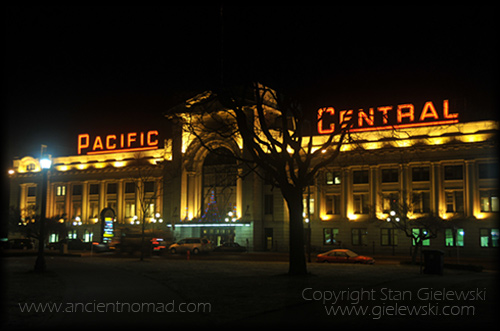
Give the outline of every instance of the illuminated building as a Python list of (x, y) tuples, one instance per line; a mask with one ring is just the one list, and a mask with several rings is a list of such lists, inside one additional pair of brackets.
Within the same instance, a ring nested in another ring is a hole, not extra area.
[[(427, 215), (436, 215), (451, 225), (439, 232), (438, 236), (425, 242), (424, 247), (444, 250), (448, 255), (492, 255), (498, 245), (498, 164), (496, 139), (499, 125), (494, 121), (461, 122), (448, 100), (426, 101), (421, 105), (409, 103), (373, 107), (358, 111), (323, 108), (319, 111), (318, 135), (313, 136), (313, 144), (318, 145), (352, 116), (356, 116), (356, 126), (351, 130), (350, 139), (333, 165), (322, 170), (304, 197), (310, 208), (304, 211), (304, 227), (314, 249), (318, 252), (341, 246), (365, 254), (408, 254), (413, 243), (399, 230), (395, 230), (387, 220), (394, 214), (394, 201), (405, 201), (410, 206), (407, 218), (414, 219)], [(233, 240), (253, 250), (288, 251), (288, 209), (279, 189), (232, 157), (241, 153), (244, 148), (239, 138), (215, 139), (202, 130), (198, 133), (216, 153), (210, 152), (192, 135), (182, 129), (185, 122), (174, 127), (172, 137), (161, 144), (158, 135), (162, 128), (142, 133), (114, 133), (103, 137), (80, 134), (78, 138), (78, 152), (73, 156), (54, 158), (49, 178), (48, 217), (62, 217), (71, 236), (87, 240), (100, 238), (99, 215), (107, 207), (114, 211), (116, 227), (137, 227), (143, 218), (139, 207), (141, 203), (136, 183), (142, 166), (152, 170), (146, 184), (149, 196), (155, 198), (150, 207), (148, 227), (171, 233), (177, 239), (202, 236), (211, 239), (216, 244)], [(22, 214), (36, 203), (40, 169), (37, 159), (26, 157), (13, 162), (11, 206), (19, 206)], [(192, 98), (183, 105), (189, 109)], [(206, 98), (206, 93), (196, 98)]]

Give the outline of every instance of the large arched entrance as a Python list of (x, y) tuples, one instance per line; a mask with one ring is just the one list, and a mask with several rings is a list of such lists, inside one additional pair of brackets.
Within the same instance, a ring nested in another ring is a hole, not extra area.
[[(202, 228), (202, 235), (218, 245), (224, 242), (234, 242), (234, 228), (222, 226), (236, 221), (237, 215), (236, 209), (237, 199), (237, 179), (238, 173), (237, 162), (231, 151), (226, 148), (222, 147), (216, 149), (208, 154), (203, 163), (202, 192), (202, 200), (203, 204), (200, 221), (203, 223), (211, 224), (211, 226)], [(219, 227), (214, 225), (218, 223), (222, 225)]]

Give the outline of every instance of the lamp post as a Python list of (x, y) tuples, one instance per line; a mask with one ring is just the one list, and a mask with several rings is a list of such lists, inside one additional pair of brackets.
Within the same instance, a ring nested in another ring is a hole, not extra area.
[(35, 271), (40, 272), (45, 271), (46, 267), (44, 255), (45, 224), (46, 216), (47, 192), (48, 170), (50, 169), (52, 161), (48, 157), (43, 157), (40, 159), (40, 163), (42, 175), (42, 182), (41, 189), (42, 187), (41, 204), (41, 213), (39, 227), (39, 234), (38, 253), (37, 258), (35, 264)]

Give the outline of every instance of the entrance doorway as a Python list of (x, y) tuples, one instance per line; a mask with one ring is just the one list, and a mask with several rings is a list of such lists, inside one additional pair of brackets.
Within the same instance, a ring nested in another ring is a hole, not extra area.
[(214, 227), (206, 227), (201, 229), (201, 236), (206, 238), (212, 242), (216, 246), (222, 245), (224, 243), (233, 243), (235, 239), (235, 229), (231, 228), (221, 227), (222, 228)]

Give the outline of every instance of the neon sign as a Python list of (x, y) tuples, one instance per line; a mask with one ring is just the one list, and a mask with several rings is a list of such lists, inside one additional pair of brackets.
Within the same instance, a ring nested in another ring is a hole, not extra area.
[(153, 130), (146, 132), (131, 132), (119, 134), (112, 134), (104, 136), (92, 136), (88, 133), (78, 134), (78, 154), (86, 154), (90, 155), (94, 154), (115, 153), (122, 152), (141, 151), (157, 149), (159, 143), (158, 136), (159, 134), (157, 130)]
[(347, 127), (348, 123), (352, 123), (349, 132), (356, 132), (405, 128), (449, 124), (458, 123), (458, 113), (450, 113), (449, 106), (449, 100), (443, 100), (442, 107), (436, 107), (432, 101), (425, 102), (422, 108), (418, 107), (411, 103), (386, 106), (371, 107), (367, 109), (359, 109), (356, 114), (353, 109), (342, 110), (337, 113), (333, 107), (326, 107), (318, 109), (318, 124), (317, 128), (319, 134), (331, 134)]

